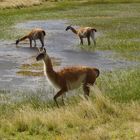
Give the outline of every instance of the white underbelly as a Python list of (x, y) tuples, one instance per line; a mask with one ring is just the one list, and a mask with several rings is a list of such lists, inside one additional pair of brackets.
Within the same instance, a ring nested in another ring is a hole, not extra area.
[(87, 37), (87, 33), (82, 33), (81, 32), (80, 37), (85, 38)]
[(66, 81), (67, 83), (67, 88), (70, 90), (77, 88), (81, 86), (85, 79), (85, 74), (84, 74), (80, 76), (78, 80), (74, 81), (70, 82), (72, 81)]
[(87, 38), (87, 35), (82, 35), (82, 38)]

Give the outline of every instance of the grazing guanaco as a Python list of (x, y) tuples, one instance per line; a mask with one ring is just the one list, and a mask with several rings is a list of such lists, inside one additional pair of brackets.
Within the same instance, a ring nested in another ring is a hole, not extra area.
[(29, 39), (30, 43), (30, 47), (32, 47), (32, 39), (34, 41), (35, 45), (36, 48), (36, 40), (39, 39), (42, 45), (43, 48), (44, 46), (44, 37), (46, 34), (44, 30), (40, 28), (36, 28), (34, 29), (27, 35), (26, 35), (23, 37), (17, 40), (16, 41), (16, 45), (21, 41), (26, 40), (24, 39)]
[(96, 45), (95, 36), (95, 32), (96, 32), (98, 31), (94, 28), (90, 27), (81, 27), (78, 29), (73, 28), (71, 25), (69, 26), (67, 26), (66, 31), (71, 30), (74, 34), (78, 35), (78, 36), (80, 39), (80, 44), (83, 45), (83, 38), (87, 38), (88, 44), (89, 46), (91, 44), (90, 40), (90, 36), (91, 37), (94, 43), (94, 45)]
[[(100, 72), (97, 68), (89, 67), (78, 66), (76, 67), (68, 67), (56, 72), (53, 68), (53, 66), (50, 58), (47, 53), (45, 48), (37, 55), (36, 60), (38, 61), (43, 60), (44, 64), (44, 73), (48, 78), (49, 82), (55, 87), (59, 89), (59, 90), (55, 96), (54, 95), (54, 100), (57, 106), (59, 107), (58, 103), (57, 102), (57, 98), (60, 96), (65, 94), (66, 91), (72, 90), (79, 87), (81, 84), (83, 87), (83, 89), (85, 97), (89, 96), (90, 89), (89, 85), (93, 85), (97, 77), (99, 76)], [(62, 96), (62, 100), (64, 104), (63, 96)]]

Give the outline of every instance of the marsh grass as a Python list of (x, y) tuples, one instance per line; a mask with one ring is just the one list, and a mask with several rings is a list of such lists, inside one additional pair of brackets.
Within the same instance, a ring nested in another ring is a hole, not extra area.
[[(42, 5), (35, 7), (26, 8), (18, 9), (14, 9), (0, 10), (0, 26), (4, 28), (2, 28), (0, 30), (1, 31), (0, 38), (7, 39), (15, 39), (21, 36), (21, 32), (11, 26), (19, 22), (30, 20), (36, 20), (59, 19), (66, 19), (70, 20), (70, 24), (74, 25), (83, 26), (90, 26), (96, 28), (99, 35), (97, 38), (97, 44), (95, 48), (92, 44), (92, 48), (86, 45), (82, 46), (82, 49), (93, 51), (95, 50), (110, 50), (119, 51), (121, 58), (126, 58), (132, 60), (139, 60), (139, 55), (134, 55), (135, 52), (139, 51), (140, 39), (140, 29), (139, 22), (140, 24), (139, 15), (140, 12), (139, 7), (140, 3), (120, 3), (114, 4), (109, 2), (100, 4), (94, 3), (96, 1), (79, 1), (81, 2), (75, 1), (64, 1), (62, 2), (55, 2), (57, 3), (50, 2), (46, 2)], [(76, 47), (79, 47), (78, 43)]]
[(16, 72), (17, 75), (28, 76), (34, 76), (35, 78), (35, 76), (39, 77), (40, 76), (44, 76), (44, 72), (42, 71), (43, 72), (30, 71), (29, 70), (23, 71), (21, 70)]
[[(22, 64), (19, 68), (19, 69), (16, 73), (17, 75), (24, 76), (44, 76), (44, 72), (42, 71), (43, 67), (44, 66), (42, 62), (38, 62), (34, 63), (35, 62), (29, 62), (31, 63)], [(54, 67), (60, 66), (61, 62), (59, 58), (57, 58), (51, 57), (52, 63)]]
[[(26, 139), (24, 140), (32, 139), (36, 140), (40, 139), (55, 140), (78, 140), (76, 139), (85, 140), (102, 140), (106, 139), (108, 140), (117, 139), (121, 140), (140, 139), (140, 77), (139, 67), (135, 69), (133, 66), (130, 70), (117, 70), (109, 73), (105, 72), (102, 72), (91, 92), (89, 100), (85, 100), (81, 89), (75, 91), (76, 95), (77, 96), (67, 97), (65, 107), (61, 103), (61, 99), (59, 100), (60, 108), (57, 108), (53, 101), (53, 97), (47, 100), (44, 95), (48, 96), (49, 93), (44, 91), (36, 91), (37, 94), (30, 95), (30, 93), (22, 94), (25, 97), (17, 102), (9, 99), (15, 94), (9, 94), (4, 91), (0, 91), (0, 139)], [(0, 38), (5, 39), (15, 39), (20, 35), (20, 31), (16, 32), (13, 27), (16, 23), (29, 20), (60, 19), (69, 19), (73, 25), (84, 26), (94, 26), (100, 34), (97, 38), (97, 46), (95, 47), (85, 45), (81, 48), (89, 51), (97, 49), (108, 50), (114, 50), (120, 52), (122, 58), (133, 59), (139, 62), (139, 33), (140, 29), (139, 22), (139, 15), (140, 11), (139, 7), (140, 3), (129, 3), (121, 4), (127, 1), (114, 0), (94, 1), (87, 1), (66, 1), (54, 3), (50, 2), (45, 3), (39, 6), (35, 6), (28, 8), (0, 10), (0, 33), (1, 31)], [(34, 64), (32, 65), (27, 65), (21, 66), (21, 69), (26, 69), (30, 70), (36, 66), (37, 70), (40, 64)], [(114, 4), (114, 2), (123, 2), (121, 3)], [(16, 93), (16, 97), (21, 93)], [(54, 91), (52, 91), (52, 96), (54, 95)], [(79, 44), (77, 47), (81, 47)]]
[[(19, 139), (21, 136), (24, 139), (43, 139), (47, 138), (48, 140), (57, 139), (67, 140), (76, 139), (98, 139), (96, 140), (106, 139), (110, 140), (115, 139), (140, 139), (139, 131), (140, 132), (139, 124), (140, 126), (140, 113), (139, 80), (139, 73), (138, 69), (134, 70), (132, 69), (127, 72), (125, 71), (118, 71), (114, 73), (107, 73), (98, 78), (97, 83), (91, 89), (90, 97), (87, 101), (83, 96), (83, 93), (81, 89), (75, 91), (76, 96), (66, 97), (69, 98), (65, 101), (66, 105), (64, 107), (61, 103), (61, 99), (59, 99), (60, 108), (57, 108), (53, 100), (44, 100), (44, 97), (42, 98), (41, 94), (48, 94), (41, 91), (37, 91), (38, 94), (29, 95), (19, 102), (12, 102), (0, 104), (0, 134), (1, 138), (10, 139)], [(77, 96), (77, 92), (79, 92), (80, 96)]]
[(139, 124), (139, 105), (135, 103), (131, 104), (125, 104), (125, 107), (121, 104), (114, 102), (107, 97), (103, 95), (101, 91), (97, 87), (93, 90), (92, 94), (94, 94), (94, 99), (90, 100), (81, 99), (76, 105), (71, 104), (60, 108), (53, 107), (53, 108), (43, 106), (36, 109), (33, 108), (27, 104), (20, 107), (13, 111), (12, 115), (10, 114), (4, 117), (0, 116), (0, 123), (4, 125), (0, 125), (0, 133), (3, 138), (13, 138), (17, 139), (22, 136), (24, 139), (28, 139), (32, 138), (37, 139), (47, 138), (50, 139), (54, 139), (58, 138), (66, 140), (67, 139), (86, 139), (91, 138), (99, 139), (107, 137), (108, 139), (112, 139), (114, 137), (120, 139), (129, 139), (139, 137), (139, 133), (135, 131), (134, 125), (130, 127), (131, 122), (135, 122), (135, 126)]
[(140, 77), (139, 66), (137, 69), (133, 68), (127, 72), (123, 70), (113, 72), (101, 75), (100, 80), (99, 79), (98, 85), (103, 92), (104, 92), (110, 97), (114, 100), (121, 102), (129, 102), (133, 101), (138, 100), (140, 99), (140, 89), (137, 87), (140, 87), (140, 80), (139, 75)]

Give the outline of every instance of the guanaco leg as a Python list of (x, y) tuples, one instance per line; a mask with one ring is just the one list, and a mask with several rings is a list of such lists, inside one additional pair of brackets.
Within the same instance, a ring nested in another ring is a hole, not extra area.
[(93, 41), (95, 46), (96, 46), (96, 43), (95, 38)]
[(32, 39), (29, 39), (30, 43), (30, 47), (32, 47)]
[[(59, 106), (57, 102), (57, 98), (63, 94), (67, 91), (66, 89), (62, 89), (54, 96), (54, 100), (57, 106), (58, 108)], [(64, 104), (64, 100), (62, 96), (62, 101)]]
[(93, 41), (95, 46), (96, 46), (95, 34), (94, 36), (94, 33), (91, 37)]
[(92, 44), (90, 42), (90, 36), (87, 37), (88, 45)]
[(87, 96), (89, 96), (90, 89), (88, 85), (87, 84), (86, 82), (83, 86), (84, 95), (86, 99), (88, 99)]
[(42, 45), (42, 49), (44, 46), (44, 37), (42, 37), (41, 36), (40, 41)]
[(83, 39), (84, 38), (80, 37), (80, 44), (83, 45)]
[(36, 40), (34, 38), (34, 47), (36, 47)]

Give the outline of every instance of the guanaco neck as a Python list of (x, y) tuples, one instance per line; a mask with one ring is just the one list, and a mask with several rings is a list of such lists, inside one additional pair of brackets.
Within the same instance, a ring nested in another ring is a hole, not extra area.
[(19, 39), (19, 41), (22, 41), (30, 37), (28, 36), (30, 35), (27, 35)]
[(47, 75), (52, 78), (55, 78), (53, 77), (57, 74), (56, 73), (53, 69), (53, 66), (51, 60), (47, 54), (46, 55), (43, 60), (44, 62), (44, 71), (45, 75)]
[(77, 30), (72, 27), (70, 28), (73, 33), (77, 34)]

